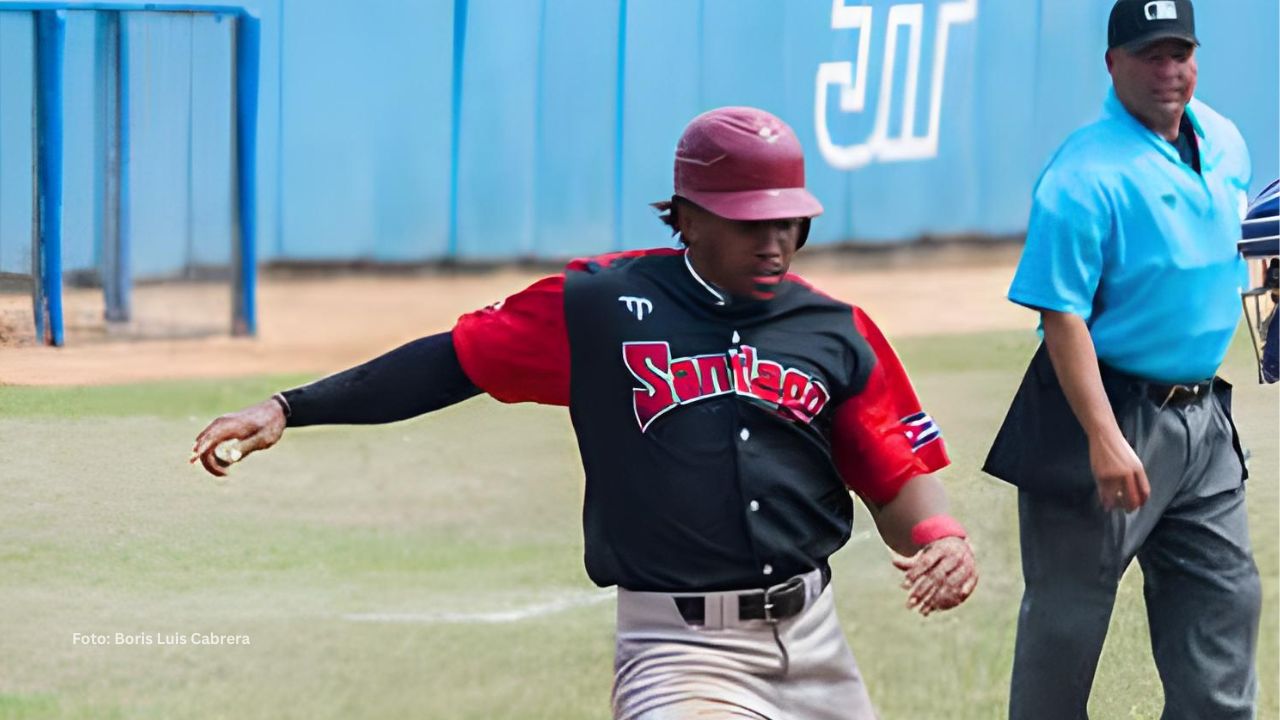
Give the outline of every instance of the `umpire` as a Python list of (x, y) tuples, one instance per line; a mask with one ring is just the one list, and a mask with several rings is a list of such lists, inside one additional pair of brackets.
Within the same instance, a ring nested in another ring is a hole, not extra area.
[(1190, 0), (1118, 0), (1110, 13), (1106, 62), (1113, 83), (1099, 120), (1073, 133), (1055, 154), (1036, 183), (1026, 245), (1008, 297), (1041, 313), (1043, 339), (986, 461), (985, 471), (1018, 486), (1024, 591), (1018, 623), (1010, 703), (1011, 719), (1083, 718), (1120, 578), (1135, 556), (1142, 568), (1153, 654), (1165, 692), (1164, 718), (1252, 718), (1256, 691), (1254, 660), (1261, 591), (1246, 524), (1243, 456), (1231, 416), (1230, 385), (1214, 375), (1237, 328), (1246, 270), (1234, 247), (1251, 173), (1246, 147), (1235, 125), (1195, 98), (1198, 40)]

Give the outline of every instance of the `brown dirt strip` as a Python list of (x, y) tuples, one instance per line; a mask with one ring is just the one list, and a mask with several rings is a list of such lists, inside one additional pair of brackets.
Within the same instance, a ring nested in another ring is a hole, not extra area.
[[(98, 385), (156, 380), (232, 377), (272, 373), (328, 373), (347, 367), (412, 339), (449, 328), (458, 315), (493, 302), (524, 287), (546, 272), (508, 268), (482, 272), (434, 272), (409, 275), (263, 276), (258, 291), (260, 327), (257, 339), (231, 338), (225, 332), (230, 303), (227, 285), (169, 283), (138, 286), (134, 292), (135, 322), (126, 328), (107, 327), (101, 322), (103, 302), (100, 290), (72, 289), (64, 297), (67, 345), (57, 349), (35, 344), (29, 294), (0, 293), (0, 384), (39, 385)], [(890, 338), (1033, 327), (1034, 316), (1003, 299), (1019, 252), (1015, 245), (976, 248), (859, 253), (820, 252), (799, 256), (793, 269), (828, 294), (864, 307)]]

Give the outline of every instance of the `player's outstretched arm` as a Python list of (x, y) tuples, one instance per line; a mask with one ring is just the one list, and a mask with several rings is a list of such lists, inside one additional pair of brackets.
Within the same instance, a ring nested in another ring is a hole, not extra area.
[(360, 365), (303, 386), (281, 393), (289, 408), (287, 426), (292, 427), (337, 424), (382, 424), (407, 419), (440, 409), (477, 395), (481, 392), (462, 369), (453, 344), (453, 332), (445, 332), (415, 340)]
[[(481, 392), (462, 370), (452, 342), (452, 333), (446, 332), (416, 340), (360, 365), (301, 387), (286, 391), (258, 404), (216, 419), (197, 436), (192, 463), (198, 459), (207, 471), (216, 476), (224, 476), (229, 465), (256, 451), (270, 447), (278, 441), (286, 427), (328, 424), (363, 424), (386, 423), (410, 418), (457, 403)], [(231, 456), (219, 456), (220, 446), (230, 440), (238, 440), (238, 446)]]
[(907, 606), (926, 616), (935, 611), (953, 608), (965, 601), (977, 587), (978, 575), (975, 557), (962, 526), (947, 514), (947, 498), (941, 483), (932, 474), (922, 474), (908, 480), (891, 500), (880, 506), (868, 503), (882, 538), (894, 553), (893, 564), (905, 573), (903, 587), (909, 591)]
[[(215, 419), (196, 437), (191, 462), (199, 461), (210, 474), (220, 477), (225, 476), (231, 464), (254, 452), (271, 447), (279, 441), (286, 426), (286, 417), (283, 405), (273, 397), (265, 401)], [(226, 456), (224, 444), (235, 440), (234, 455)]]

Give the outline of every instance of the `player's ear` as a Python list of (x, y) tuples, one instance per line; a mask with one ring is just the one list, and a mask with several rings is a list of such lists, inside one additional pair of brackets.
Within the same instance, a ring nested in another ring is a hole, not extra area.
[(690, 246), (696, 243), (699, 232), (698, 213), (691, 210), (687, 204), (680, 203), (674, 208), (676, 224), (680, 234), (686, 246)]

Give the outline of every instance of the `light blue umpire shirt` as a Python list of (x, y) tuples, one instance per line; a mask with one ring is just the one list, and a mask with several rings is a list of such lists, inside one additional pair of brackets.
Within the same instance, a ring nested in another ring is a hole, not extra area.
[(1087, 322), (1099, 359), (1117, 369), (1155, 381), (1171, 383), (1200, 381), (1215, 375), (1241, 317), (1240, 291), (1246, 287), (1248, 269), (1236, 250), (1252, 171), (1245, 143), (1234, 124), (1194, 98), (1185, 111), (1198, 140), (1201, 174), (1182, 161), (1175, 146), (1144, 126), (1127, 111), (1111, 89), (1099, 120), (1073, 133), (1055, 153), (1035, 185), (1026, 243), (1008, 298), (1025, 306), (1077, 314)]

